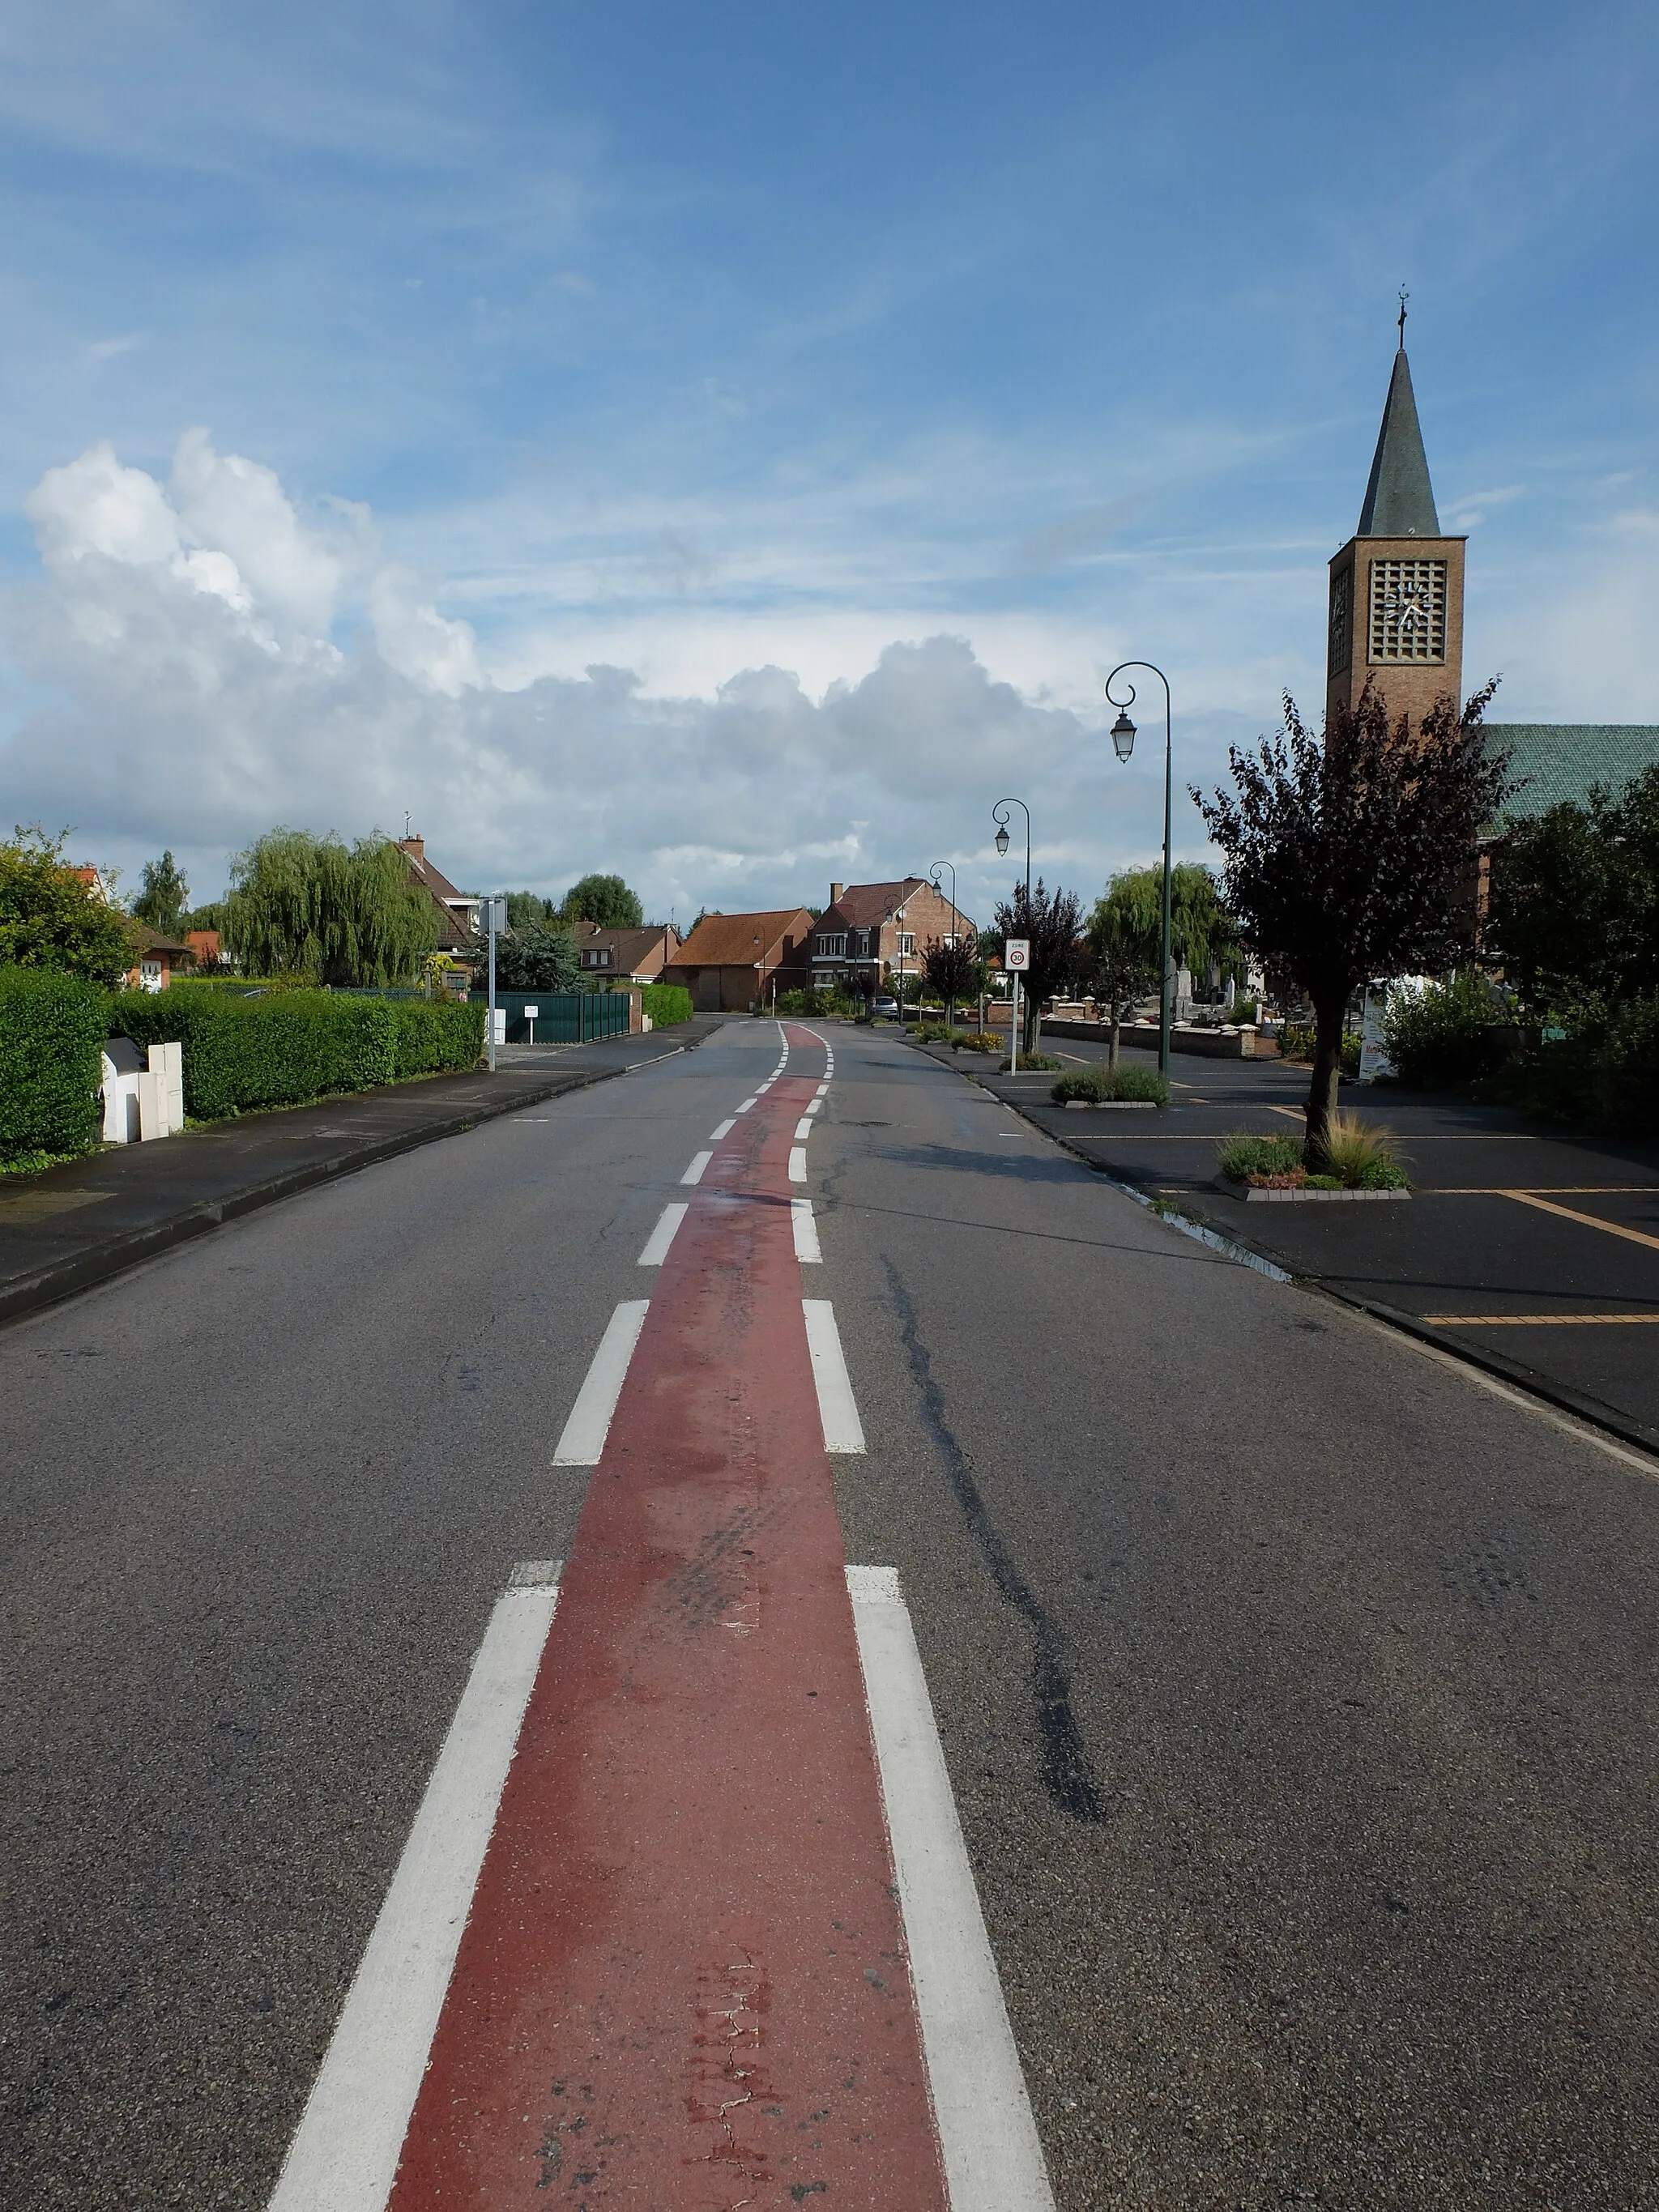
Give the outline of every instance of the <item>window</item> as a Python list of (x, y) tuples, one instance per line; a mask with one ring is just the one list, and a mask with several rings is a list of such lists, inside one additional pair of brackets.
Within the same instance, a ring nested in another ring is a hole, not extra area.
[(897, 950), (899, 957), (913, 957), (915, 951), (915, 936), (912, 933), (900, 933), (897, 939)]
[(816, 957), (829, 959), (845, 957), (847, 948), (847, 938), (845, 933), (824, 934), (818, 939)]

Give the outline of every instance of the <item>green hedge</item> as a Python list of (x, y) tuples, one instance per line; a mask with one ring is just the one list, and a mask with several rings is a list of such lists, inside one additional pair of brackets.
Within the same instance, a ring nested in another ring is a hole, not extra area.
[(653, 1029), (672, 1026), (690, 1019), (693, 1010), (689, 990), (684, 987), (650, 983), (642, 988), (642, 1012), (650, 1018)]
[(185, 1111), (201, 1121), (303, 1102), (428, 1073), (471, 1068), (482, 1052), (486, 1013), (483, 1006), (337, 995), (319, 990), (292, 990), (257, 997), (238, 997), (214, 988), (180, 983), (163, 994), (121, 993), (109, 1001), (108, 1033), (127, 1035), (141, 1046), (174, 1040), (182, 1043)]
[(40, 969), (0, 968), (0, 1163), (9, 1165), (87, 1151), (97, 1139), (100, 1129), (100, 1056), (106, 1030), (106, 994), (95, 986), (66, 974)]

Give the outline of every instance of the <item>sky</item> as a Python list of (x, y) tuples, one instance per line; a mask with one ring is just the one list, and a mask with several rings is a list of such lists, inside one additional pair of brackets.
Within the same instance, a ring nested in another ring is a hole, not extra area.
[(1132, 763), (1115, 760), (1103, 683), (1120, 659), (1155, 661), (1172, 686), (1177, 858), (1207, 852), (1187, 783), (1212, 786), (1291, 693), (1318, 715), (1327, 561), (1355, 528), (1394, 351), (1398, 289), (1442, 527), (1469, 532), (1465, 690), (1501, 672), (1495, 720), (1659, 721), (1651, 611), (1659, 580), (1659, 13), (1646, 5), (1401, 0), (1385, 15), (1326, 6), (776, 0), (329, 1), (12, 0), (0, 33), (0, 820), (70, 830), (72, 856), (125, 871), (170, 848), (203, 901), (222, 891), (234, 854), (276, 823), (355, 836), (412, 827), (458, 884), (559, 892), (589, 869), (621, 872), (655, 917), (828, 901), (829, 885), (954, 865), (961, 905), (983, 920), (1013, 872), (991, 848), (995, 800), (1030, 806), (1035, 871), (1091, 896), (1162, 844), (1162, 689), (1142, 678)]

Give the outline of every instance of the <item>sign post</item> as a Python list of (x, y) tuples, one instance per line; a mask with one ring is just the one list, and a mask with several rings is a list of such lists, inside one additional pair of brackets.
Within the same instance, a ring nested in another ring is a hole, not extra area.
[(491, 1073), (496, 1070), (497, 1023), (496, 1018), (496, 937), (506, 927), (506, 900), (492, 896), (486, 899), (488, 948), (488, 1065)]
[(1019, 1026), (1021, 977), (1030, 969), (1030, 940), (1010, 939), (1005, 941), (1004, 963), (1013, 981), (1012, 1014), (1011, 1027), (1010, 1073), (1018, 1073), (1018, 1051)]
[(539, 1006), (526, 1004), (523, 1009), (523, 1014), (529, 1025), (529, 1042), (533, 1045), (534, 1042), (534, 1024), (539, 1012)]

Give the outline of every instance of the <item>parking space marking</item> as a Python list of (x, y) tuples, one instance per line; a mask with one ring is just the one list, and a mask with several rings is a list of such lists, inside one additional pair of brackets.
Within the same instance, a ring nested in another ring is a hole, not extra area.
[(1516, 1188), (1500, 1194), (1527, 1206), (1656, 1250), (1659, 1250), (1659, 1237), (1605, 1220), (1582, 1212), (1560, 1206), (1532, 1192)]

